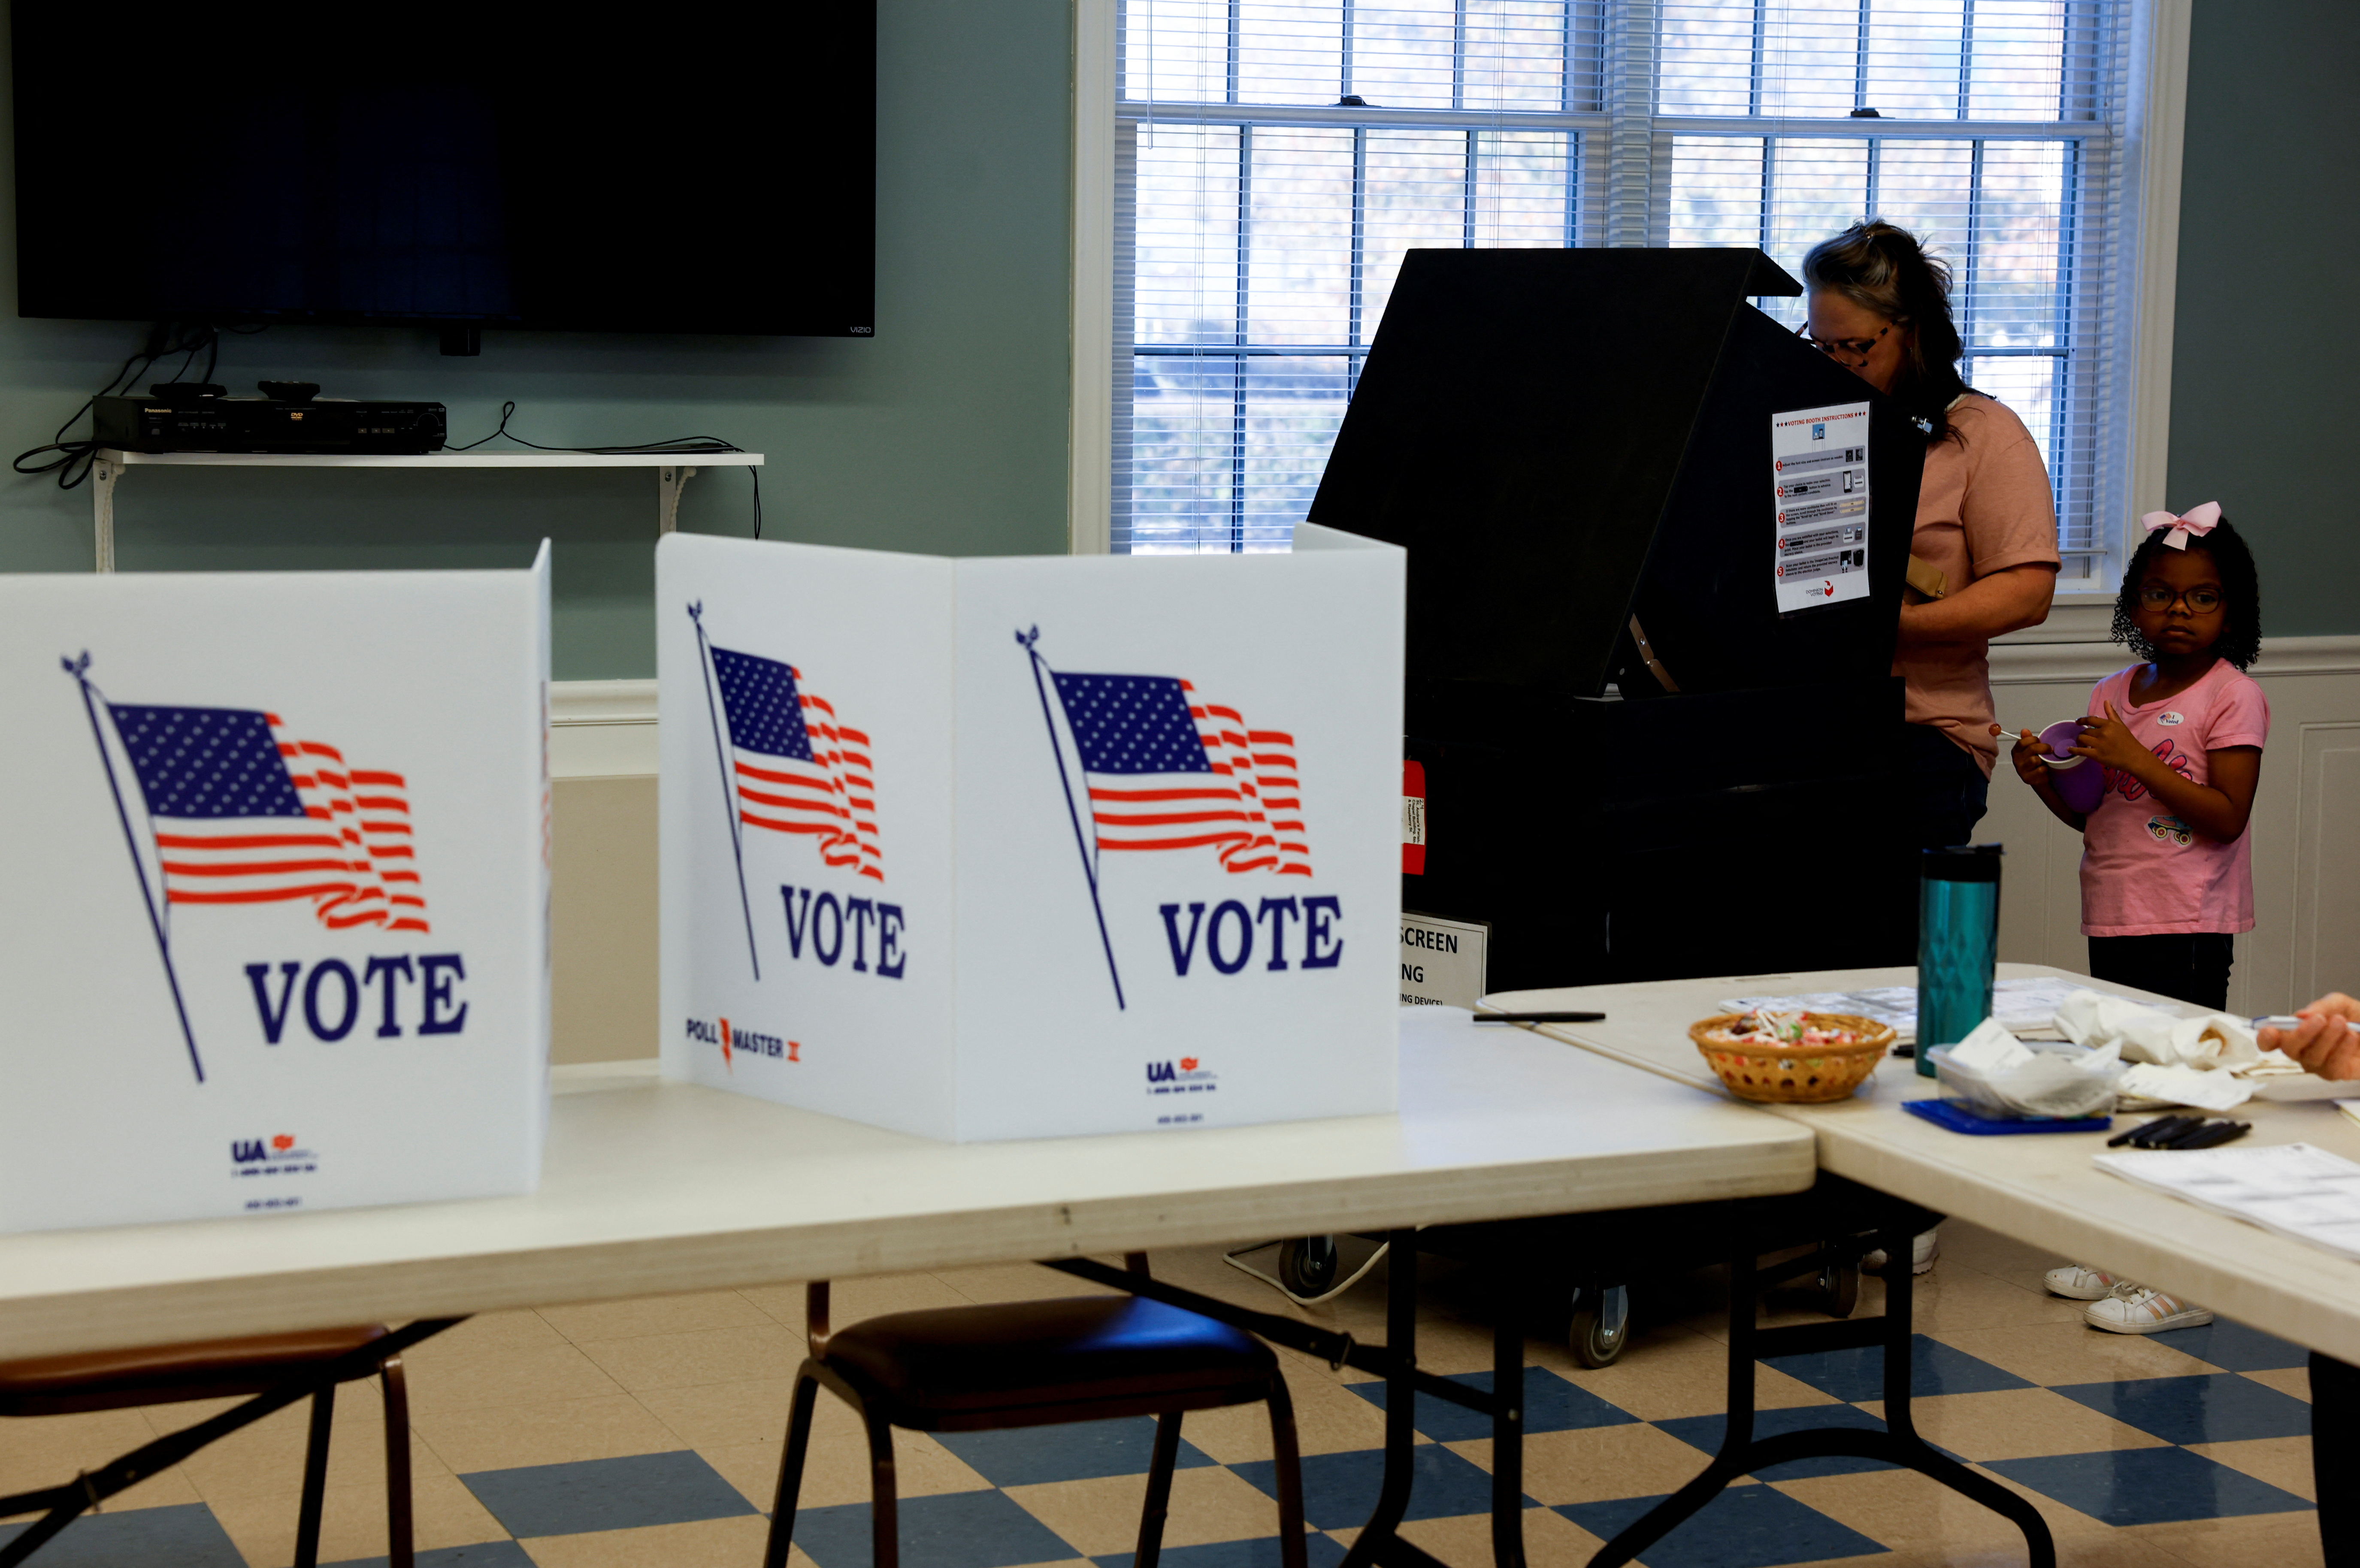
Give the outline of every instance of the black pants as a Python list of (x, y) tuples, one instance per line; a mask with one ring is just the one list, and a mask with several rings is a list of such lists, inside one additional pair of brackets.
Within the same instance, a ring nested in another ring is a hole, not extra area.
[(2325, 1561), (2332, 1565), (2360, 1561), (2360, 1496), (2352, 1486), (2356, 1465), (2360, 1465), (2360, 1427), (2355, 1427), (2355, 1413), (2360, 1411), (2360, 1369), (2313, 1351), (2309, 1359), (2314, 1474), (2319, 1505), (2319, 1525)]
[(1908, 726), (1906, 751), (1909, 812), (1914, 843), (1920, 848), (1940, 848), (1970, 843), (1974, 826), (1986, 812), (1989, 781), (1975, 759), (1934, 725), (1911, 723)]
[(2216, 1011), (2225, 1010), (2228, 980), (2233, 964), (2234, 937), (2228, 933), (2173, 933), (2088, 938), (2090, 973), (2092, 978), (2145, 990)]

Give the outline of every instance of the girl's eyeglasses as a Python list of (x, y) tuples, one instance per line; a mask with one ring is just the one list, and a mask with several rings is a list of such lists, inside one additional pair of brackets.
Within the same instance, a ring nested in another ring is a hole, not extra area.
[(2200, 586), (2181, 592), (2159, 585), (2146, 585), (2138, 591), (2138, 603), (2147, 610), (2159, 612), (2168, 611), (2176, 601), (2184, 601), (2191, 614), (2201, 615), (2209, 614), (2221, 608), (2224, 601), (2221, 591), (2211, 586)]
[(1850, 368), (1863, 367), (1876, 345), (1894, 327), (1889, 323), (1871, 338), (1823, 340), (1810, 334), (1807, 323), (1797, 328), (1797, 335), (1823, 354)]

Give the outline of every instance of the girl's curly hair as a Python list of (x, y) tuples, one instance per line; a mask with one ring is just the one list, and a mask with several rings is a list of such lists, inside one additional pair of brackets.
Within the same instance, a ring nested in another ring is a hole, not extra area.
[[(2225, 616), (2223, 631), (2211, 651), (2242, 671), (2257, 658), (2262, 636), (2257, 571), (2247, 545), (2224, 515), (2208, 534), (2191, 539), (2186, 549), (2209, 554), (2223, 583)], [(2138, 586), (2159, 550), (2165, 550), (2168, 529), (2150, 533), (2130, 558), (2114, 609), (2113, 639), (2126, 644), (2141, 659), (2153, 661), (2158, 652), (2139, 632), (2132, 617), (2137, 607)]]

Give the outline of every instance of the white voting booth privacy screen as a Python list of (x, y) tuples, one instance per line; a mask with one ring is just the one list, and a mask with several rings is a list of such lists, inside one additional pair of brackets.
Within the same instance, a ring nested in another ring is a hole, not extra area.
[(1399, 550), (1307, 528), (1295, 554), (1247, 557), (949, 559), (673, 535), (658, 550), (664, 1065), (668, 1075), (939, 1138), (967, 1140), (1260, 1122), (1393, 1109), (1404, 557)]
[(294, 1211), (526, 1192), (537, 1183), (547, 1104), (547, 796), (548, 549), (528, 571), (0, 576), (0, 795), (12, 808), (0, 817), (0, 1231)]

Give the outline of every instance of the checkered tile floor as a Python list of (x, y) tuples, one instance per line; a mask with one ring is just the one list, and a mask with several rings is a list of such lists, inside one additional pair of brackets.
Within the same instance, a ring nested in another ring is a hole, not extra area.
[[(803, 1354), (800, 1287), (502, 1313), (475, 1320), (410, 1355), (420, 1563), (427, 1568), (751, 1568), (759, 1560), (792, 1377)], [(1942, 1262), (1920, 1285), (1916, 1377), (1919, 1426), (1931, 1441), (2033, 1499), (2052, 1523), (2064, 1563), (2088, 1568), (2317, 1564), (2302, 1353), (2231, 1323), (2143, 1339), (2099, 1334), (2038, 1287), (2049, 1258), (1956, 1222), (1944, 1227)], [(1535, 1568), (1576, 1568), (1607, 1537), (1699, 1470), (1721, 1433), (1723, 1367), (1712, 1280), (1699, 1278), (1642, 1295), (1635, 1342), (1617, 1367), (1585, 1372), (1548, 1340), (1527, 1346), (1526, 1540)], [(899, 1438), (903, 1558), (913, 1568), (1129, 1563), (1153, 1423), (1138, 1421), (1007, 1433)], [(2020, 1538), (1994, 1517), (1910, 1474), (1858, 1460), (1797, 1462), (1735, 1486), (1646, 1555), (1645, 1568), (1763, 1568), (1788, 1564), (1994, 1564), (2022, 1563)], [(293, 1410), (213, 1447), (80, 1521), (33, 1560), (36, 1568), (276, 1568), (291, 1561), (303, 1425)], [(1163, 1561), (1173, 1568), (1276, 1568), (1268, 1425), (1256, 1407), (1189, 1416)], [(1376, 1496), (1382, 1388), (1284, 1352), (1299, 1419), (1314, 1568), (1333, 1568)], [(1417, 1477), (1405, 1535), (1460, 1568), (1488, 1563), (1488, 1441), (1481, 1420), (1455, 1406), (1421, 1400)], [(856, 1423), (825, 1394), (795, 1536), (797, 1568), (867, 1568), (866, 1465)], [(0, 1491), (53, 1483), (218, 1407), (183, 1406), (0, 1424)], [(340, 1400), (322, 1560), (355, 1568), (384, 1561), (379, 1401), (365, 1385)], [(1784, 1357), (1758, 1373), (1764, 1427), (1879, 1421), (1876, 1367), (1867, 1351)], [(1019, 1266), (839, 1283), (840, 1322), (890, 1310), (1076, 1293), (1065, 1276)], [(1428, 1261), (1420, 1360), (1480, 1385), (1491, 1362), (1480, 1277)], [(1278, 1300), (1205, 1250), (1158, 1256), (1160, 1276), (1269, 1310)], [(1319, 1316), (1379, 1339), (1382, 1289), (1371, 1280)]]

